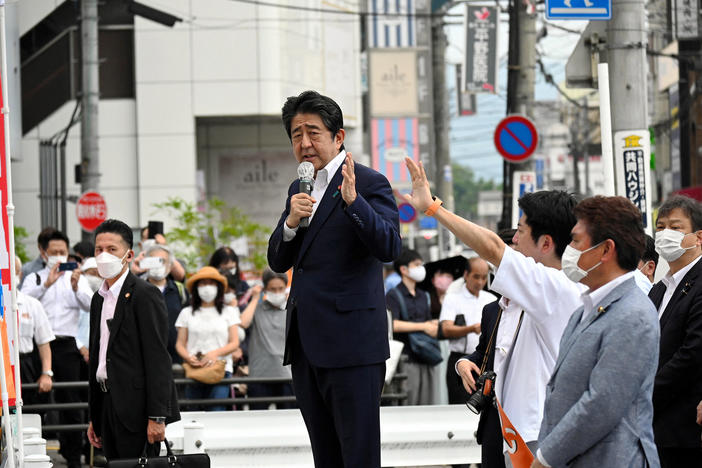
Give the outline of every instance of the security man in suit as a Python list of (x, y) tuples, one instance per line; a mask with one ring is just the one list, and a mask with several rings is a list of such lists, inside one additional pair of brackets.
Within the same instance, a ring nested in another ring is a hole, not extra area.
[(96, 229), (95, 253), (98, 271), (104, 282), (91, 302), (89, 378), (89, 398), (90, 422), (87, 434), (91, 445), (103, 448), (106, 459), (136, 458), (141, 455), (147, 441), (150, 445), (147, 454), (152, 457), (159, 453), (160, 441), (164, 440), (166, 424), (180, 419), (170, 357), (167, 349), (168, 331), (168, 316), (162, 294), (156, 287), (134, 276), (129, 270), (129, 262), (134, 259), (132, 230), (123, 221), (107, 220)]
[[(310, 438), (316, 468), (372, 468), (380, 466), (380, 440), (379, 407), (386, 360), (389, 355), (387, 321), (383, 283), (382, 263), (392, 261), (400, 254), (399, 215), (390, 184), (384, 176), (355, 162), (345, 150), (342, 112), (335, 101), (312, 90), (287, 99), (282, 111), (283, 121), (297, 162), (309, 161), (315, 168), (315, 181), (311, 195), (299, 192), (299, 181), (294, 181), (289, 188), (285, 209), (269, 241), (268, 260), (272, 270), (281, 273), (293, 268), (293, 278), (287, 308), (286, 341), (284, 364), (291, 363), (294, 389)], [(299, 227), (302, 218), (310, 218), (309, 228)]]
[(695, 421), (696, 406), (702, 399), (702, 277), (702, 206), (695, 200), (682, 196), (673, 196), (659, 208), (655, 237), (656, 251), (669, 263), (669, 271), (648, 293), (658, 312), (661, 332), (659, 365), (653, 394), (654, 414), (654, 432), (662, 466), (671, 468), (699, 466), (702, 462), (702, 450), (700, 443), (702, 429)]

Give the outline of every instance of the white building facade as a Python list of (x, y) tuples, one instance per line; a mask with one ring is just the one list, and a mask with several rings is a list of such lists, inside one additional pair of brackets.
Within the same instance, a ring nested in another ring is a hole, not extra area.
[[(296, 165), (279, 113), (286, 98), (312, 88), (336, 100), (344, 112), (347, 150), (363, 155), (363, 116), (361, 100), (361, 25), (358, 0), (313, 1), (279, 0), (277, 7), (227, 0), (141, 0), (145, 4), (183, 19), (171, 28), (135, 15), (131, 25), (107, 25), (100, 28), (133, 37), (133, 96), (122, 98), (101, 98), (99, 109), (99, 139), (100, 191), (107, 201), (108, 217), (121, 219), (134, 228), (145, 225), (149, 219), (165, 221), (167, 231), (175, 226), (153, 206), (175, 196), (194, 202), (205, 196), (217, 196), (251, 216), (254, 221), (273, 227), (283, 208), (289, 183), (296, 177)], [(12, 164), (17, 225), (28, 229), (31, 248), (41, 227), (40, 204), (40, 143), (66, 127), (77, 103), (71, 98), (24, 133), (20, 150)], [(53, 0), (22, 0), (18, 5), (19, 33), (25, 41), (48, 16), (66, 10), (68, 2)], [(80, 185), (74, 182), (73, 167), (80, 163), (80, 124), (71, 128), (66, 145), (67, 195), (80, 196)], [(73, 203), (68, 204), (67, 233), (72, 243), (81, 237)]]

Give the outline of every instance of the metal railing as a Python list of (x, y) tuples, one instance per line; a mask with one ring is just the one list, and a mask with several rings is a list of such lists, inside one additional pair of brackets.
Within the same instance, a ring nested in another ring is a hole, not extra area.
[[(262, 403), (262, 404), (295, 403), (297, 399), (293, 396), (263, 397), (236, 396), (231, 398), (215, 399), (193, 399), (179, 398), (178, 402), (180, 409), (199, 407), (244, 405)], [(403, 385), (407, 378), (406, 374), (399, 373), (394, 376), (390, 385), (386, 386), (390, 391), (381, 395), (381, 405), (401, 404), (408, 397)], [(23, 413), (43, 413), (53, 411), (82, 410), (88, 410), (89, 406), (87, 401), (69, 403), (44, 403), (23, 405)], [(265, 383), (277, 384), (293, 382), (287, 378), (232, 377), (222, 379), (218, 385)], [(88, 424), (49, 424), (42, 427), (43, 432), (59, 432), (82, 431), (87, 430)], [(89, 386), (88, 381), (75, 381), (71, 382), (53, 382), (52, 391), (59, 389), (67, 389), (86, 390)], [(194, 380), (186, 378), (175, 378), (174, 382), (179, 389), (185, 386), (199, 383)], [(38, 383), (21, 384), (23, 394), (28, 390), (37, 391)]]

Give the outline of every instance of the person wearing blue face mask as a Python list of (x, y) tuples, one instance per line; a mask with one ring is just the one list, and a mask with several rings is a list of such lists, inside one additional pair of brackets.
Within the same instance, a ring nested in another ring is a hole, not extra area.
[[(286, 308), (288, 279), (286, 273), (276, 273), (269, 269), (265, 269), (262, 277), (263, 285), (257, 285), (251, 288), (252, 294), (252, 299), (241, 315), (241, 326), (247, 329), (249, 340), (249, 376), (263, 378), (283, 378), (292, 379), (290, 365), (282, 365), (285, 345)], [(290, 381), (286, 383), (252, 383), (248, 385), (248, 397), (256, 397), (294, 396), (294, 392)], [(269, 403), (250, 403), (251, 409), (268, 409)], [(276, 408), (281, 409), (295, 408), (295, 404), (287, 403), (276, 403)]]
[(699, 276), (702, 272), (702, 208), (697, 201), (683, 196), (673, 196), (659, 208), (655, 239), (656, 250), (669, 265), (669, 271), (650, 291), (649, 296), (657, 309), (661, 328), (660, 357), (653, 395), (654, 413), (654, 432), (663, 468), (676, 467), (699, 466), (702, 455), (700, 444), (702, 428), (695, 423), (696, 406), (702, 399), (702, 280)]

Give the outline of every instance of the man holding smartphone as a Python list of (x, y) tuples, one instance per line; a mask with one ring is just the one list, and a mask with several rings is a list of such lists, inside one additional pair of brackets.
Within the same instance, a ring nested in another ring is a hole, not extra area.
[(478, 257), (473, 257), (467, 261), (464, 273), (465, 286), (459, 291), (447, 294), (444, 299), (439, 320), (443, 335), (450, 339), (449, 344), (451, 353), (447, 365), (446, 381), (448, 392), (449, 404), (464, 404), (468, 395), (463, 386), (461, 377), (455, 372), (455, 364), (462, 357), (473, 352), (477, 345), (481, 331), (480, 326), (483, 307), (488, 304), (497, 300), (496, 296), (489, 292), (482, 289), (486, 286), (489, 268), (486, 261)]
[[(76, 263), (67, 261), (69, 250), (69, 241), (65, 234), (59, 231), (53, 231), (49, 237), (47, 247), (41, 254), (46, 266), (41, 270), (26, 277), (21, 289), (23, 293), (39, 300), (44, 308), (56, 338), (51, 343), (52, 369), (47, 373), (55, 382), (80, 380), (80, 363), (82, 358), (75, 341), (78, 333), (79, 313), (89, 310), (93, 292), (86, 278), (83, 277)], [(80, 467), (82, 436), (78, 431), (60, 433), (59, 437), (61, 454), (66, 460), (69, 468)], [(80, 400), (79, 393), (72, 389), (55, 389), (55, 398), (57, 403), (76, 403)], [(59, 411), (59, 420), (61, 424), (82, 424), (81, 414), (79, 410)]]

